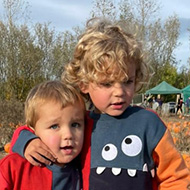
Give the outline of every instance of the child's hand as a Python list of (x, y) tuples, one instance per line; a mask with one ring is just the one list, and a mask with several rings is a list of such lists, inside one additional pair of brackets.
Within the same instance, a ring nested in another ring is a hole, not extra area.
[(38, 138), (34, 138), (36, 139), (31, 140), (27, 145), (25, 149), (24, 154), (25, 158), (33, 165), (38, 166), (42, 166), (42, 164), (49, 165), (56, 161), (56, 157), (52, 151)]

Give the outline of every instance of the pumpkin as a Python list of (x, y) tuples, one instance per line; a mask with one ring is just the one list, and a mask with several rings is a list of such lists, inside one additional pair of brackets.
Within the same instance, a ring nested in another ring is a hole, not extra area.
[(10, 147), (11, 143), (9, 142), (4, 145), (4, 149), (6, 153), (9, 153), (10, 149)]
[(179, 133), (180, 132), (180, 128), (178, 127), (174, 127), (173, 129), (174, 133)]

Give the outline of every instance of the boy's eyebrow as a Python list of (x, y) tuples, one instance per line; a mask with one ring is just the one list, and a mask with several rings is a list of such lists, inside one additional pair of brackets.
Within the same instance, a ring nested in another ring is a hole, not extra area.
[(80, 119), (76, 118), (78, 119), (73, 118), (70, 122), (72, 123), (76, 123), (85, 124), (85, 117), (84, 119), (82, 118)]
[(137, 76), (133, 75), (135, 76), (130, 76), (129, 75), (128, 80), (131, 79), (135, 78)]
[(77, 117), (72, 117), (72, 120), (80, 121), (84, 121), (85, 117), (86, 116), (81, 117), (75, 116)]
[(57, 119), (47, 120), (46, 123), (49, 124), (53, 124), (51, 123), (55, 124), (59, 123), (59, 118), (55, 118)]

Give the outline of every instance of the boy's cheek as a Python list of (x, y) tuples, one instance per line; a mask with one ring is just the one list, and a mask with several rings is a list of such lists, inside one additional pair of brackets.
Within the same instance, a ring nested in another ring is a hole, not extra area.
[(44, 139), (41, 140), (51, 149), (57, 146), (58, 144), (60, 147), (59, 142), (59, 138), (56, 136), (50, 136)]

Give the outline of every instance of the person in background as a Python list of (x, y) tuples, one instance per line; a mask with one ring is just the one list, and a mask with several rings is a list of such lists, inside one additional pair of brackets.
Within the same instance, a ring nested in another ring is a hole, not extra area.
[(190, 107), (190, 97), (188, 97), (185, 102), (186, 115), (189, 115)]
[[(139, 91), (147, 81), (149, 77), (149, 66), (144, 60), (144, 54), (140, 43), (130, 34), (125, 31), (125, 26), (103, 19), (94, 18), (87, 23), (87, 28), (81, 36), (74, 51), (74, 56), (70, 63), (66, 65), (63, 73), (62, 80), (80, 90), (86, 99), (91, 101), (94, 106), (93, 110), (87, 113), (87, 125), (85, 133), (84, 143), (81, 155), (83, 182), (83, 190), (124, 190), (128, 189), (133, 190), (173, 190), (186, 189), (190, 188), (190, 174), (188, 169), (185, 164), (183, 159), (175, 146), (170, 132), (156, 113), (137, 106), (130, 106), (135, 93)], [(35, 158), (48, 162), (41, 156), (44, 151), (48, 155), (48, 159), (52, 159), (53, 155), (50, 156), (47, 149), (43, 149), (40, 140), (29, 140), (23, 142), (21, 133), (17, 141), (27, 145), (25, 149), (25, 155), (27, 159)], [(34, 165), (39, 163), (33, 161)]]
[(183, 113), (182, 107), (183, 103), (184, 103), (182, 98), (180, 97), (178, 100), (177, 107), (176, 114), (177, 116), (179, 109), (182, 115)]
[(151, 94), (150, 97), (149, 95), (147, 99), (148, 103), (148, 107), (151, 108), (153, 107), (153, 96)]
[(162, 106), (163, 102), (159, 94), (156, 100), (157, 104), (158, 102), (158, 106), (157, 110), (159, 115), (161, 115), (162, 111)]
[(26, 124), (25, 129), (35, 133), (42, 142), (48, 147), (50, 151), (56, 158), (56, 160), (53, 164), (41, 167), (34, 166), (27, 161), (27, 160), (16, 153), (12, 153), (10, 154), (0, 161), (0, 190), (19, 190), (23, 189), (38, 190), (59, 190), (63, 189), (72, 190), (82, 190), (81, 171), (76, 159), (82, 149), (83, 141), (85, 108), (84, 101), (80, 95), (72, 86), (63, 84), (62, 82), (56, 81), (48, 81), (35, 86), (29, 93), (25, 103), (25, 110)]

